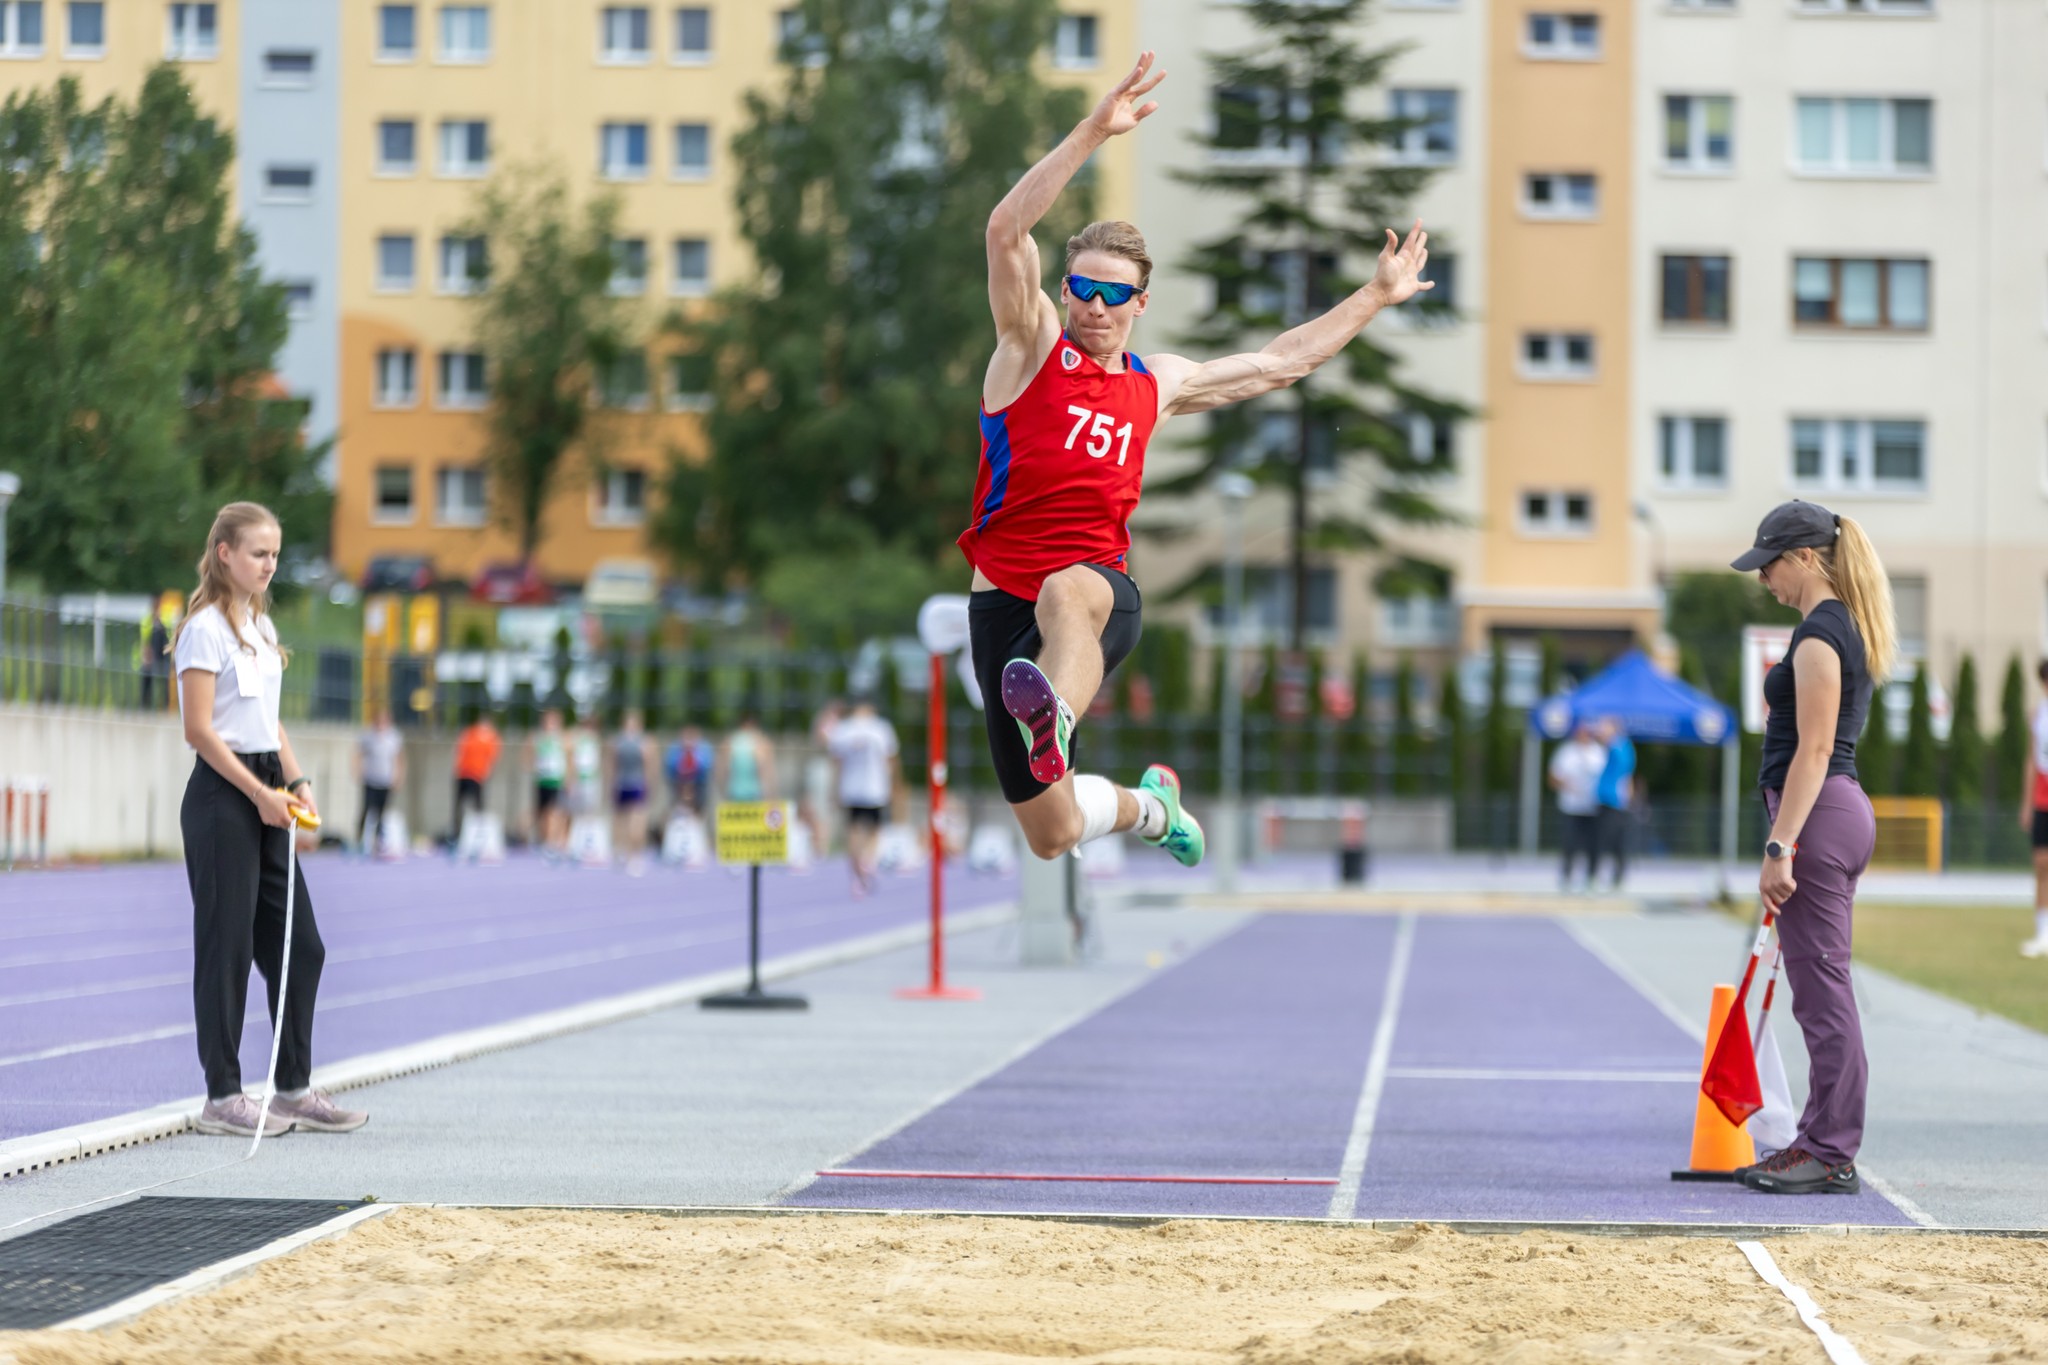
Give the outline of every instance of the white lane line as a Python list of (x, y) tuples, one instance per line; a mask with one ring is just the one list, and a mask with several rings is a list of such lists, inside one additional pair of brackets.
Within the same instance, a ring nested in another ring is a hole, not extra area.
[(1327, 1217), (1352, 1219), (1376, 1121), (1377, 1111), (1387, 1078), (1393, 1038), (1406, 983), (1416, 928), (1416, 917), (1413, 911), (1402, 914), (1397, 928), (1382, 1003), (1364, 1083), (1360, 1093), (1339, 1174), (1339, 1183), (1328, 1206)]
[(1938, 1228), (1943, 1225), (1929, 1213), (1866, 1165), (1859, 1162), (1856, 1168), (1860, 1178), (1868, 1183), (1917, 1225), (1930, 1228)]
[(1389, 1079), (1418, 1080), (1645, 1083), (1696, 1084), (1699, 1080), (1698, 1073), (1691, 1070), (1677, 1071), (1655, 1070), (1626, 1071), (1426, 1068), (1396, 1068), (1387, 1073)]
[(1807, 1291), (1785, 1278), (1762, 1243), (1738, 1240), (1737, 1245), (1766, 1284), (1779, 1290), (1794, 1306), (1802, 1322), (1815, 1334), (1833, 1365), (1868, 1365), (1853, 1344), (1836, 1332), (1825, 1320), (1823, 1313)]

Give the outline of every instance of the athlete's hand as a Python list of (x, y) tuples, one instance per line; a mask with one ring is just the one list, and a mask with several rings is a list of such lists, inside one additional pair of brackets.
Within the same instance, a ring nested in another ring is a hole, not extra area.
[(264, 788), (254, 800), (263, 824), (273, 827), (288, 828), (294, 823), (292, 808), (297, 803), (283, 792), (275, 789)]
[(1089, 116), (1088, 123), (1105, 138), (1129, 132), (1158, 108), (1157, 101), (1139, 102), (1165, 78), (1165, 70), (1148, 75), (1156, 54), (1151, 50), (1144, 50), (1130, 73), (1114, 88), (1104, 96)]
[(1774, 913), (1779, 912), (1787, 900), (1797, 892), (1798, 885), (1793, 872), (1793, 858), (1772, 859), (1766, 858), (1762, 865), (1759, 882), (1759, 893), (1766, 906)]
[(1404, 302), (1418, 292), (1433, 289), (1433, 282), (1421, 281), (1419, 277), (1427, 261), (1427, 236), (1418, 220), (1404, 241), (1399, 240), (1392, 229), (1386, 230), (1387, 241), (1378, 258), (1376, 274), (1366, 288), (1377, 296), (1382, 307), (1391, 307)]

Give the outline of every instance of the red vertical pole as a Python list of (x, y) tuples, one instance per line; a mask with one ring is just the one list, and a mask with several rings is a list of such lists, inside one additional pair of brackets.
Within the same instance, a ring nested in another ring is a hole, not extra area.
[(930, 656), (930, 685), (928, 715), (929, 786), (928, 815), (931, 852), (930, 887), (931, 935), (931, 969), (930, 988), (935, 995), (944, 991), (943, 936), (943, 879), (944, 847), (941, 817), (948, 773), (945, 756), (945, 661), (942, 655), (935, 653)]

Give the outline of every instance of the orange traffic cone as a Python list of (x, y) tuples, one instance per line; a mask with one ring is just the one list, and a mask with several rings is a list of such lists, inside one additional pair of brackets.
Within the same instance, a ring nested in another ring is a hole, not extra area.
[[(1716, 1104), (1703, 1093), (1696, 1094), (1696, 1110), (1689, 1169), (1671, 1171), (1672, 1180), (1732, 1181), (1732, 1171), (1755, 1161), (1754, 1143), (1745, 1129), (1730, 1122)], [(1713, 1058), (1717, 1042), (1735, 1000), (1736, 987), (1724, 984), (1713, 987), (1709, 1027), (1703, 1052), (1702, 1079)]]

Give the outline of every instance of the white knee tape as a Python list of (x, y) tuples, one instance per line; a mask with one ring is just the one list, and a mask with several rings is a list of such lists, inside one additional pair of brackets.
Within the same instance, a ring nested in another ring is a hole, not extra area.
[(1113, 831), (1118, 813), (1117, 786), (1101, 776), (1077, 774), (1073, 779), (1074, 797), (1084, 819), (1080, 842), (1085, 843), (1101, 837)]

